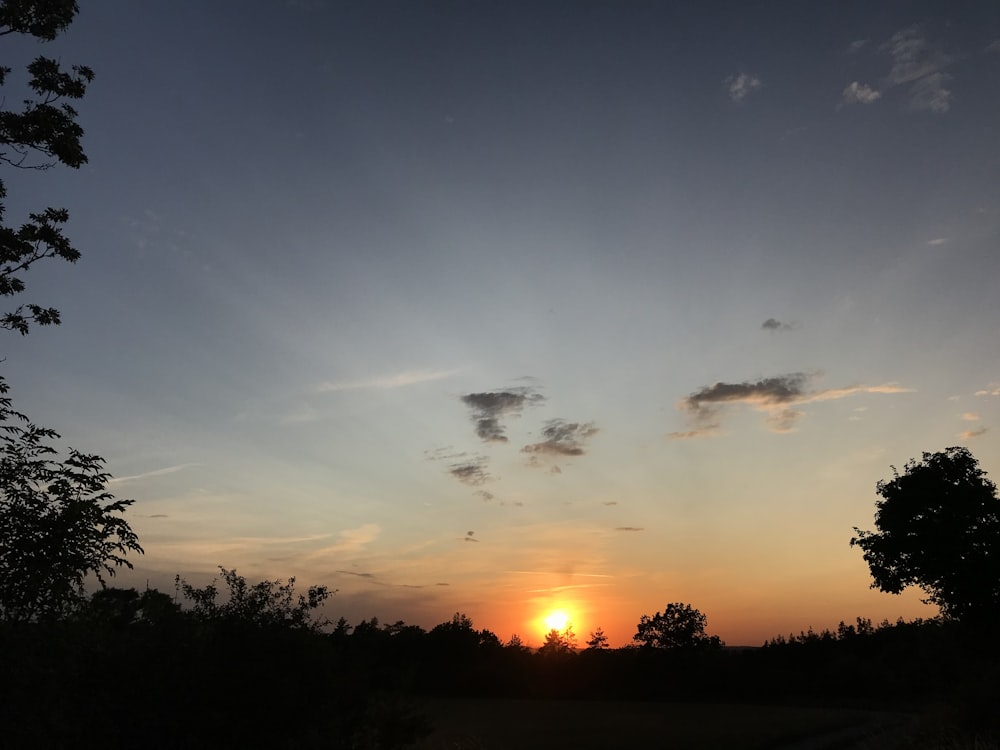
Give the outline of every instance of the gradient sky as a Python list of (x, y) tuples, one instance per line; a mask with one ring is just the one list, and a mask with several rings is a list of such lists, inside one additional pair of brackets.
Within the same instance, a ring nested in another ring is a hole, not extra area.
[(861, 552), (848, 546), (853, 526), (872, 528), (876, 482), (921, 453), (966, 444), (996, 479), (1000, 430), (1000, 5), (994, 2), (775, 2), (203, 2), (86, 2), (68, 34), (48, 46), (5, 37), (5, 64), (18, 66), (40, 52), (94, 67), (97, 78), (79, 108), (90, 164), (78, 171), (6, 174), (10, 222), (46, 204), (67, 207), (80, 263), (37, 266), (24, 299), (61, 308), (64, 325), (3, 339), (4, 370), (16, 407), (63, 434), (63, 444), (104, 456), (146, 552), (120, 583), (171, 588), (175, 572), (201, 584), (220, 564), (251, 577), (286, 578), (336, 587), (329, 615), (435, 625), (460, 610), (499, 635), (540, 643), (545, 613), (563, 607), (582, 637), (601, 625), (616, 646), (630, 640), (640, 616), (684, 600), (709, 615), (709, 631), (736, 645), (853, 619), (933, 616), (916, 590), (897, 597), (873, 592)]

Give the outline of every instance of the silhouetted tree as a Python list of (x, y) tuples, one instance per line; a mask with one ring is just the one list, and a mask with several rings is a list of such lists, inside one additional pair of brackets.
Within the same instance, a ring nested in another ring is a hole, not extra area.
[(206, 620), (238, 622), (264, 627), (279, 627), (297, 630), (316, 631), (328, 623), (325, 618), (318, 618), (313, 614), (333, 593), (325, 586), (310, 586), (305, 594), (295, 594), (295, 577), (288, 578), (287, 582), (266, 580), (251, 584), (234, 570), (219, 567), (227, 590), (225, 601), (219, 601), (219, 591), (214, 581), (203, 588), (197, 588), (177, 577), (176, 586), (192, 604), (192, 611), (196, 617)]
[(103, 459), (71, 449), (63, 459), (49, 443), (60, 436), (53, 430), (36, 426), (12, 408), (5, 383), (0, 377), (0, 620), (29, 620), (61, 616), (80, 602), (86, 578), (92, 573), (103, 587), (119, 566), (133, 567), (125, 555), (142, 552), (136, 535), (121, 515), (134, 500), (115, 498), (106, 488), (110, 475), (103, 470)]
[(705, 629), (707, 622), (706, 616), (689, 604), (679, 603), (669, 603), (663, 612), (657, 612), (654, 616), (642, 615), (633, 640), (645, 647), (663, 649), (702, 647), (720, 647), (724, 644), (719, 637), (706, 635)]
[(598, 629), (590, 634), (590, 638), (587, 642), (587, 646), (588, 650), (606, 650), (609, 648), (608, 639), (604, 633), (603, 629), (599, 627)]
[[(85, 577), (94, 573), (101, 584), (121, 565), (131, 566), (124, 556), (129, 552), (142, 552), (135, 534), (120, 515), (132, 500), (117, 500), (105, 489), (110, 476), (103, 469), (103, 458), (70, 449), (65, 459), (48, 443), (59, 436), (53, 430), (36, 426), (12, 408), (5, 383), (0, 379), (0, 594), (0, 618), (18, 620), (58, 616), (79, 603)], [(22, 169), (46, 170), (58, 162), (75, 169), (88, 161), (81, 144), (83, 132), (68, 101), (82, 98), (94, 74), (86, 66), (73, 66), (70, 73), (61, 69), (59, 61), (39, 55), (27, 65), (27, 79), (15, 95), (0, 98), (0, 163)], [(0, 296), (16, 296), (24, 290), (23, 273), (39, 260), (55, 257), (74, 262), (80, 255), (61, 231), (69, 212), (50, 207), (30, 215), (20, 227), (7, 226), (5, 217), (6, 181), (0, 178)], [(73, 0), (4, 0), (0, 6), (0, 36), (23, 33), (48, 42), (68, 27), (79, 9)], [(31, 323), (42, 325), (59, 323), (58, 310), (24, 303), (0, 317), (0, 327), (26, 334)], [(0, 66), (0, 86), (8, 85), (13, 69)], [(21, 111), (6, 110), (7, 101), (22, 101)]]
[(568, 625), (562, 630), (552, 628), (545, 636), (543, 645), (539, 649), (539, 654), (546, 656), (564, 655), (574, 652), (576, 647), (576, 636), (572, 629), (572, 625)]
[[(66, 101), (82, 98), (95, 74), (87, 66), (73, 65), (70, 73), (62, 70), (58, 61), (40, 55), (27, 65), (28, 77), (23, 95), (15, 94), (8, 99), (24, 103), (20, 111), (0, 110), (0, 162), (22, 169), (45, 170), (58, 162), (76, 169), (88, 161), (81, 144), (83, 130), (76, 121), (77, 111)], [(7, 226), (5, 213), (6, 183), (0, 178), (0, 296), (16, 296), (24, 290), (23, 273), (41, 259), (57, 258), (74, 263), (81, 255), (61, 232), (69, 217), (67, 209), (50, 207), (28, 214), (28, 220), (18, 227)], [(78, 9), (74, 0), (5, 0), (0, 7), (0, 35), (19, 33), (31, 35), (42, 41), (50, 41), (69, 26)], [(26, 334), (31, 323), (44, 325), (60, 323), (58, 309), (33, 304), (23, 304), (0, 317), (0, 327)], [(13, 69), (0, 66), (0, 86), (6, 85)], [(0, 97), (0, 107), (9, 100)]]
[(937, 453), (923, 453), (922, 461), (909, 460), (901, 474), (893, 466), (893, 479), (878, 482), (875, 521), (877, 532), (856, 529), (850, 545), (862, 548), (873, 577), (872, 588), (897, 594), (910, 585), (920, 586), (928, 595), (926, 602), (936, 604), (945, 615), (962, 620), (992, 620), (1000, 614), (1000, 501), (995, 484), (988, 479), (969, 450), (963, 447), (952, 447)]

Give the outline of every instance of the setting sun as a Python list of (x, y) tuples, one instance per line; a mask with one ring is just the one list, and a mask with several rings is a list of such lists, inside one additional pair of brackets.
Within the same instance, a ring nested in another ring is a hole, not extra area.
[(571, 623), (570, 617), (565, 610), (554, 610), (544, 617), (544, 622), (546, 630), (553, 630), (562, 631), (566, 629)]

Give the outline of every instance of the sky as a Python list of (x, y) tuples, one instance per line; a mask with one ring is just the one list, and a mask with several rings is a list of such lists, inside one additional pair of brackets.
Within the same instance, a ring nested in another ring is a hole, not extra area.
[(934, 616), (915, 589), (897, 597), (874, 591), (852, 528), (872, 529), (876, 483), (924, 452), (967, 445), (994, 479), (1000, 475), (1000, 137), (1000, 6), (993, 2), (432, 2), (153, 0), (141, 3), (86, 2), (68, 33), (49, 44), (4, 37), (5, 65), (21, 67), (37, 53), (92, 67), (97, 76), (78, 108), (89, 165), (6, 175), (8, 222), (49, 204), (70, 209), (68, 232), (83, 258), (33, 267), (23, 299), (60, 308), (63, 324), (3, 338), (4, 373), (17, 409), (62, 434), (62, 444), (103, 456), (145, 552), (115, 583), (172, 590), (175, 574), (202, 585), (222, 566), (252, 578), (287, 578), (337, 589), (327, 615), (432, 626), (462, 611), (479, 627), (539, 645), (551, 612), (564, 611), (581, 641), (600, 626), (616, 647), (630, 641), (640, 617), (686, 601), (708, 615), (708, 631), (737, 646), (844, 620)]

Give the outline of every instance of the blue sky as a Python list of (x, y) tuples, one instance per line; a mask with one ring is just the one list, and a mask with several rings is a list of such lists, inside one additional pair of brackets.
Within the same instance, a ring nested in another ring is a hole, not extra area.
[(127, 583), (169, 586), (175, 572), (201, 582), (220, 564), (251, 576), (286, 577), (338, 587), (331, 614), (433, 625), (459, 609), (500, 635), (540, 640), (538, 621), (552, 607), (569, 610), (578, 633), (603, 626), (616, 644), (629, 640), (640, 615), (685, 600), (709, 614), (709, 629), (736, 644), (845, 619), (932, 615), (915, 591), (897, 598), (873, 592), (860, 553), (848, 546), (853, 526), (872, 527), (875, 482), (923, 451), (967, 444), (995, 477), (1000, 396), (998, 229), (1000, 225), (1000, 9), (994, 3), (708, 3), (550, 2), (344, 3), (306, 1), (87, 3), (67, 35), (45, 46), (7, 40), (11, 65), (41, 52), (92, 66), (98, 76), (79, 108), (90, 163), (82, 169), (7, 176), (11, 221), (42, 204), (66, 206), (81, 262), (33, 269), (25, 298), (61, 308), (64, 325), (5, 340), (5, 374), (18, 407), (77, 447), (106, 457), (146, 551)]

